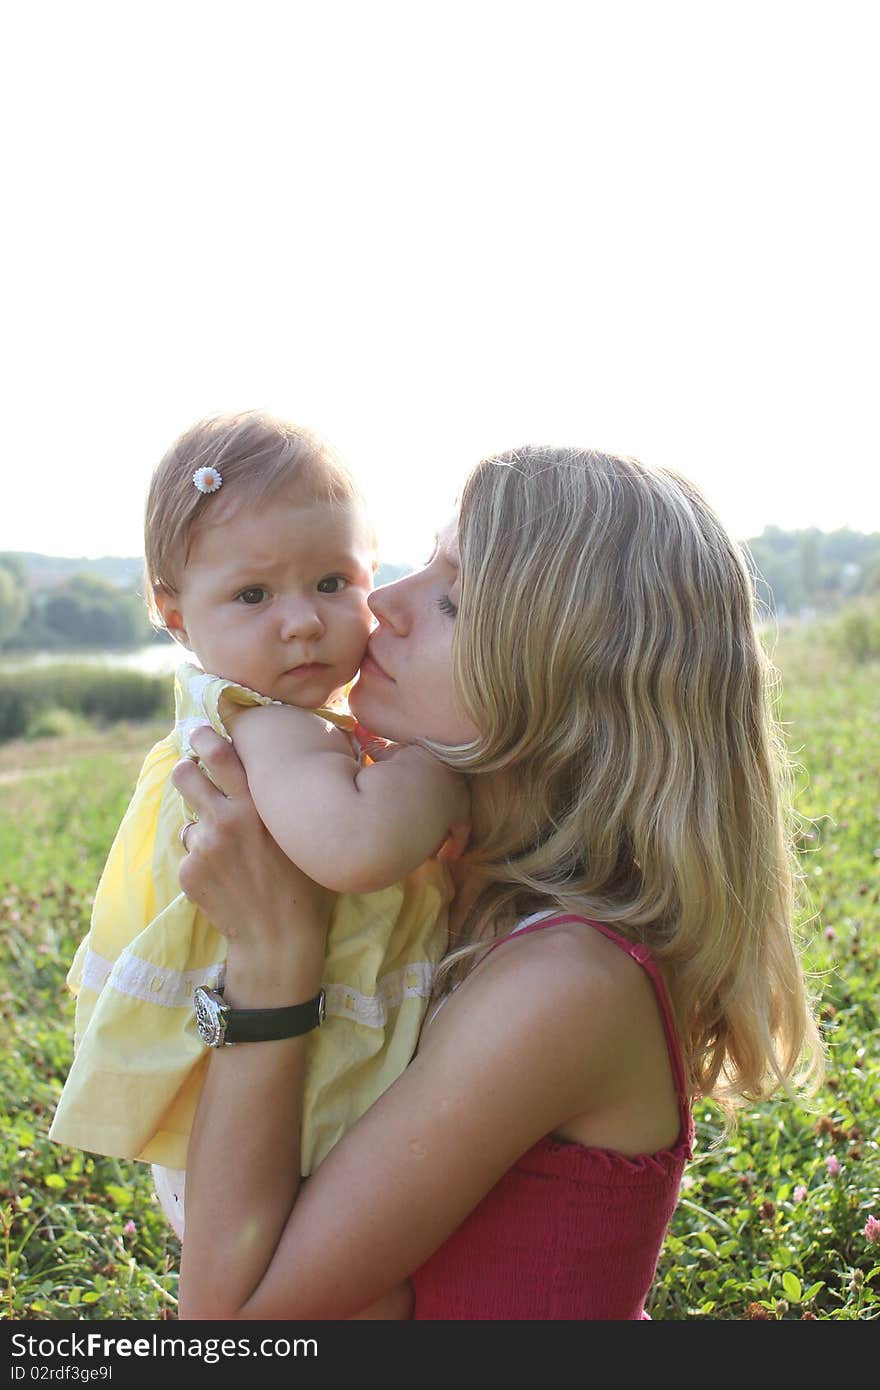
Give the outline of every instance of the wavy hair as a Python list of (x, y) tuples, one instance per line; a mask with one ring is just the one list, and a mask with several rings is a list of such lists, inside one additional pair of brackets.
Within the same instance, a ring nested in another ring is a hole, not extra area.
[(470, 855), (489, 881), (441, 972), (446, 985), (465, 974), (490, 934), (503, 935), (519, 915), (550, 903), (592, 915), (649, 947), (667, 979), (692, 1093), (716, 1098), (731, 1119), (738, 1104), (822, 1078), (822, 1049), (793, 928), (795, 886), (789, 766), (774, 713), (775, 674), (757, 636), (753, 580), (743, 554), (694, 485), (670, 470), (647, 468), (635, 460), (584, 450), (526, 447), (483, 460), (466, 481), (460, 504), (461, 597), (452, 653), (456, 698), (482, 734), (473, 745), (437, 750), (448, 764), (470, 773), (492, 773), (480, 782), (488, 830)]

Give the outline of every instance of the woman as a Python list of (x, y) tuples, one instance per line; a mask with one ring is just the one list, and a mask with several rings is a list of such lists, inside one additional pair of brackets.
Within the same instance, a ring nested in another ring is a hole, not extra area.
[[(737, 1104), (821, 1070), (821, 1051), (794, 939), (784, 760), (770, 710), (767, 663), (753, 627), (753, 588), (742, 556), (695, 488), (676, 474), (588, 451), (525, 448), (477, 465), (426, 569), (372, 594), (377, 626), (351, 702), (362, 725), (397, 744), (418, 741), (471, 778), (472, 837), (456, 864), (455, 949), (445, 963), (417, 1055), (405, 1073), (345, 1136), (305, 1186), (296, 1167), (304, 1036), (215, 1052), (190, 1146), (180, 1308), (188, 1318), (322, 1318), (408, 1316), (411, 1276), (415, 1318), (640, 1318), (691, 1143), (690, 1100), (713, 1095), (732, 1115)], [(325, 927), (321, 893), (280, 856), (257, 821), (235, 753), (207, 731), (192, 738), (222, 794), (191, 763), (178, 765), (174, 782), (200, 816), (188, 835), (180, 883), (228, 938), (226, 1001), (235, 1009), (269, 1009), (310, 1001), (320, 988)]]

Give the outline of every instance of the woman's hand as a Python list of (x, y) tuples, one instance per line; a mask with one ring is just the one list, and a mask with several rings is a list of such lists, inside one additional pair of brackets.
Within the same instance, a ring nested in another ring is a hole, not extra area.
[[(190, 743), (210, 773), (211, 779), (190, 759), (178, 763), (172, 774), (172, 782), (199, 819), (185, 831), (186, 854), (180, 866), (180, 887), (228, 940), (227, 995), (233, 990), (237, 1007), (265, 1007), (296, 1002), (289, 989), (289, 979), (320, 972), (333, 896), (304, 875), (280, 850), (259, 819), (250, 796), (245, 771), (233, 747), (206, 726), (194, 731)], [(249, 1005), (243, 995), (255, 995)]]

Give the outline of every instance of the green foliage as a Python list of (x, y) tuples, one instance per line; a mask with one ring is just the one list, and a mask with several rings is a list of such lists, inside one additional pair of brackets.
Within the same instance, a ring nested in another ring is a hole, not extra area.
[[(880, 1072), (877, 984), (880, 947), (880, 729), (876, 718), (877, 664), (847, 665), (826, 638), (811, 628), (799, 636), (783, 635), (774, 656), (784, 675), (782, 717), (795, 764), (801, 829), (798, 849), (804, 896), (800, 924), (829, 1054), (828, 1083), (809, 1106), (783, 1097), (748, 1108), (735, 1134), (725, 1137), (718, 1113), (709, 1103), (696, 1106), (697, 1146), (658, 1268), (648, 1309), (657, 1320), (873, 1320), (880, 1314), (880, 1249), (863, 1234), (868, 1215), (880, 1216)], [(136, 754), (77, 755), (62, 740), (51, 769), (7, 785), (0, 815), (0, 928), (6, 948), (0, 961), (0, 1000), (6, 1044), (0, 1057), (0, 1207), (5, 1231), (6, 1277), (0, 1281), (0, 1308), (16, 1319), (155, 1319), (175, 1315), (179, 1246), (157, 1207), (146, 1166), (101, 1158), (50, 1144), (45, 1135), (70, 1061), (73, 1006), (63, 981), (73, 951), (87, 928), (94, 886), (151, 737)]]
[(829, 631), (830, 639), (845, 658), (860, 664), (880, 659), (880, 598), (870, 598), (848, 605), (834, 622)]
[(25, 693), (14, 684), (0, 677), (0, 742), (23, 736), (27, 730), (32, 715), (36, 713), (39, 706), (35, 705), (31, 706)]
[(19, 560), (13, 554), (0, 554), (0, 645), (16, 635), (26, 616), (29, 608), (29, 599), (25, 571)]
[(827, 534), (815, 528), (801, 531), (784, 531), (768, 525), (761, 535), (746, 542), (753, 568), (758, 574), (758, 593), (761, 603), (777, 613), (797, 613), (806, 608), (826, 609), (850, 597), (871, 592), (880, 574), (880, 533), (864, 534), (844, 528)]
[(168, 678), (149, 676), (135, 671), (97, 666), (60, 665), (22, 671), (0, 673), (0, 742), (23, 735), (36, 726), (47, 709), (65, 710), (75, 715), (103, 723), (152, 718), (172, 711), (172, 688)]
[(141, 596), (142, 560), (107, 559), (98, 561), (58, 559), (22, 553), (0, 554), (0, 650), (15, 651), (49, 649), (125, 647), (147, 643), (156, 639)]
[(46, 1131), (70, 1060), (72, 1003), (63, 982), (72, 951), (87, 929), (95, 880), (132, 790), (143, 752), (121, 758), (110, 752), (55, 765), (51, 775), (28, 776), (14, 785), (14, 806), (7, 792), (0, 821), (0, 855), (5, 883), (0, 883), (0, 926), (6, 947), (0, 972), (0, 1005), (6, 1042), (0, 1060), (0, 1211), (4, 1228), (5, 1275), (0, 1282), (0, 1315), (17, 1319), (154, 1319), (174, 1313), (179, 1247), (153, 1199), (148, 1168), (61, 1148), (46, 1141)]
[(76, 574), (66, 582), (62, 589), (50, 591), (42, 606), (41, 613), (44, 626), (72, 646), (115, 646), (136, 645), (149, 640), (150, 628), (142, 600), (134, 593), (119, 587), (98, 576), (87, 574)]
[(29, 739), (45, 738), (72, 737), (88, 728), (87, 722), (81, 717), (66, 709), (52, 706), (38, 711), (32, 718), (27, 728), (26, 735)]

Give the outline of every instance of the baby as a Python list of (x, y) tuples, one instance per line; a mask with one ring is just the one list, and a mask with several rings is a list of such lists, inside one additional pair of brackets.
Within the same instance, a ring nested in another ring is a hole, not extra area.
[[(183, 1234), (183, 1171), (192, 1119), (207, 1065), (205, 1006), (221, 1019), (225, 940), (179, 890), (177, 876), (189, 813), (169, 780), (176, 761), (191, 753), (188, 734), (206, 721), (225, 737), (240, 707), (271, 706), (248, 729), (242, 755), (256, 807), (270, 832), (294, 863), (335, 894), (325, 965), (321, 1026), (315, 1000), (304, 1096), (301, 1173), (310, 1174), (344, 1132), (402, 1072), (415, 1050), (435, 967), (444, 953), (451, 882), (438, 852), (449, 837), (465, 835), (469, 808), (464, 782), (421, 747), (401, 747), (375, 764), (362, 756), (343, 702), (361, 661), (373, 621), (367, 602), (375, 567), (375, 542), (364, 504), (350, 474), (328, 445), (309, 432), (258, 412), (203, 421), (183, 435), (160, 462), (151, 482), (145, 522), (146, 590), (153, 614), (201, 663), (177, 672), (175, 728), (148, 755), (96, 892), (90, 931), (76, 954), (67, 979), (76, 996), (75, 1055), (50, 1131), (50, 1139), (99, 1153), (152, 1162), (160, 1199), (179, 1236)], [(202, 1016), (201, 1035), (193, 1007), (194, 990)]]

